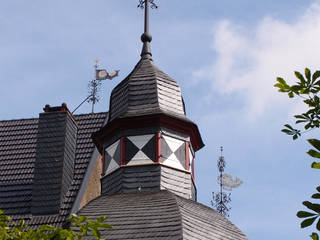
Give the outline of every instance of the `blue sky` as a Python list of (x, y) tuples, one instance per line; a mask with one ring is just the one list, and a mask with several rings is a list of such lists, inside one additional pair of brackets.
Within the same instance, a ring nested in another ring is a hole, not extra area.
[[(301, 202), (309, 198), (318, 183), (319, 173), (309, 167), (312, 161), (305, 153), (309, 146), (304, 142), (310, 135), (294, 142), (280, 132), (283, 124), (292, 121), (291, 116), (304, 110), (298, 101), (291, 101), (277, 92), (273, 85), (278, 75), (294, 81), (293, 71), (309, 67), (314, 71), (319, 68), (320, 2), (305, 0), (280, 0), (276, 1), (228, 0), (222, 1), (158, 0), (159, 9), (151, 12), (152, 53), (156, 65), (180, 83), (186, 105), (188, 117), (198, 124), (206, 146), (196, 154), (196, 179), (198, 190), (198, 201), (210, 205), (211, 192), (219, 189), (215, 181), (217, 173), (216, 165), (220, 145), (224, 146), (227, 165), (226, 172), (243, 179), (244, 184), (232, 192), (232, 207), (230, 219), (252, 240), (288, 239), (292, 240), (305, 239), (311, 230), (301, 230), (295, 214), (301, 207)], [(141, 48), (140, 36), (143, 28), (143, 11), (137, 9), (138, 1), (93, 0), (89, 1), (79, 0), (36, 0), (30, 1), (13, 0), (0, 2), (0, 74), (1, 78), (0, 99), (1, 103), (0, 120), (37, 117), (45, 104), (58, 105), (65, 101), (72, 111), (87, 95), (87, 83), (93, 76), (94, 59), (100, 59), (102, 66), (110, 70), (121, 69), (120, 75), (115, 81), (104, 83), (101, 93), (101, 100), (95, 111), (107, 111), (111, 89), (130, 72), (138, 61)], [(77, 113), (87, 113), (91, 109), (87, 103)]]

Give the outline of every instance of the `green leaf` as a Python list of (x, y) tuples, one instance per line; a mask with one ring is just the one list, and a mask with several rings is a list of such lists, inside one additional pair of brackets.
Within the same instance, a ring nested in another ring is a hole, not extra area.
[(313, 82), (318, 78), (320, 77), (320, 71), (317, 71), (313, 73), (312, 80)]
[(320, 186), (319, 186), (316, 188), (319, 193), (320, 193)]
[(318, 234), (313, 232), (312, 235), (309, 236), (314, 240), (319, 240), (319, 238)]
[(320, 151), (320, 140), (316, 139), (308, 139), (307, 141), (314, 147), (318, 150)]
[(309, 124), (305, 125), (305, 129), (307, 130), (308, 129), (311, 127), (311, 123), (307, 123)]
[(317, 215), (316, 214), (304, 211), (300, 211), (297, 213), (297, 217), (300, 218), (304, 218), (309, 217)]
[(297, 120), (296, 123), (297, 124), (309, 121), (307, 120)]
[(309, 155), (314, 158), (320, 158), (320, 152), (318, 152), (312, 149), (311, 149), (306, 153)]
[(314, 211), (318, 213), (320, 213), (320, 204), (315, 204), (308, 201), (304, 201), (302, 204), (304, 205), (309, 209)]
[(318, 217), (312, 217), (314, 218), (310, 218), (305, 220), (301, 222), (301, 228), (304, 228), (309, 226), (312, 225), (317, 218)]
[(106, 223), (103, 223), (99, 224), (99, 228), (100, 227), (107, 229), (112, 229), (112, 226)]
[(300, 83), (305, 83), (306, 82), (303, 76), (300, 72), (295, 71), (295, 76), (302, 82)]
[(320, 232), (320, 219), (319, 219), (316, 226), (317, 230), (319, 230)]
[(311, 74), (310, 69), (306, 68), (305, 69), (305, 75), (309, 82), (310, 80), (311, 82)]
[(316, 199), (320, 199), (320, 194), (318, 193), (315, 194), (314, 195), (313, 193), (312, 198)]
[(287, 129), (282, 129), (281, 131), (289, 135), (293, 135), (292, 131), (291, 131)]
[(292, 130), (294, 130), (293, 127), (292, 128), (289, 124), (285, 124), (284, 126)]
[(287, 85), (286, 81), (282, 78), (281, 77), (277, 77), (276, 81), (277, 80), (281, 85)]
[(294, 98), (294, 96), (293, 92), (289, 92), (288, 94), (289, 98)]
[(320, 162), (314, 162), (311, 164), (311, 168), (320, 169)]

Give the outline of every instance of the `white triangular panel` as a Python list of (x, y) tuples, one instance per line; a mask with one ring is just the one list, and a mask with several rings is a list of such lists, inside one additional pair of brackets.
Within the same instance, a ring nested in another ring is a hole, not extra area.
[(140, 151), (132, 158), (135, 159), (145, 159), (152, 160), (147, 156), (141, 151)]
[(106, 149), (106, 153), (107, 151), (109, 155), (113, 157), (116, 150), (120, 141), (119, 140), (117, 141), (111, 145), (107, 148)]
[(185, 170), (185, 168), (176, 157), (175, 154), (171, 154), (173, 155), (169, 155), (171, 156), (162, 163), (165, 165), (179, 169)]
[(174, 152), (185, 142), (168, 136), (163, 136), (163, 137), (167, 143), (173, 153)]
[(154, 135), (155, 134), (150, 134), (152, 135), (145, 135), (133, 136), (127, 138), (134, 144), (141, 150), (149, 141)]
[(153, 161), (141, 151), (139, 151), (130, 161), (127, 165), (131, 165), (144, 164), (153, 163)]
[(111, 172), (120, 167), (117, 162), (113, 159), (111, 159), (110, 163), (107, 170), (106, 169), (106, 174), (110, 173)]

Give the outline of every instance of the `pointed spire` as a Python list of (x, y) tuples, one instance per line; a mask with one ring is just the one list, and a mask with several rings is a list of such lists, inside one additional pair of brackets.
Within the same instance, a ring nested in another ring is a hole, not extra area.
[(151, 3), (151, 7), (153, 8), (157, 8), (158, 7), (154, 2), (154, 0), (139, 0), (140, 2), (138, 6), (138, 7), (146, 9), (145, 10), (145, 15), (144, 28), (144, 32), (141, 37), (141, 41), (143, 42), (143, 46), (141, 54), (142, 59), (143, 58), (151, 58), (152, 56), (150, 44), (151, 40), (152, 42), (152, 37), (150, 33), (149, 32), (149, 2)]

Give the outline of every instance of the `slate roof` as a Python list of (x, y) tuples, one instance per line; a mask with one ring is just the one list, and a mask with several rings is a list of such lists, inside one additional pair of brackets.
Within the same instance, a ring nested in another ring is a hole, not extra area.
[(12, 215), (14, 219), (26, 219), (27, 224), (34, 226), (41, 224), (46, 224), (61, 225), (69, 214), (83, 179), (87, 167), (94, 149), (94, 145), (91, 138), (91, 134), (101, 128), (106, 118), (107, 113), (97, 113), (93, 114), (83, 114), (74, 116), (78, 126), (76, 153), (74, 176), (71, 186), (61, 207), (59, 215), (40, 216), (34, 217), (31, 216), (32, 185), (34, 176), (34, 168), (36, 156), (36, 149), (38, 126), (38, 118), (16, 120), (0, 121), (0, 209), (4, 210), (5, 214)]
[(167, 113), (167, 114), (186, 119), (185, 114), (185, 109), (180, 88), (176, 81), (163, 72), (156, 66), (151, 58), (142, 58), (137, 64), (132, 72), (118, 85), (112, 90), (110, 101), (110, 110), (109, 108), (110, 116), (109, 121), (119, 118), (160, 113)]
[(113, 230), (106, 230), (102, 231), (102, 237), (111, 240), (139, 240), (143, 239), (172, 240), (184, 239), (189, 240), (247, 240), (247, 237), (234, 225), (225, 217), (210, 208), (196, 202), (178, 196), (166, 190), (161, 191), (155, 191), (117, 194), (112, 196), (104, 195), (97, 198), (80, 210), (79, 214), (94, 219), (100, 216), (108, 216), (107, 222), (113, 226)]

